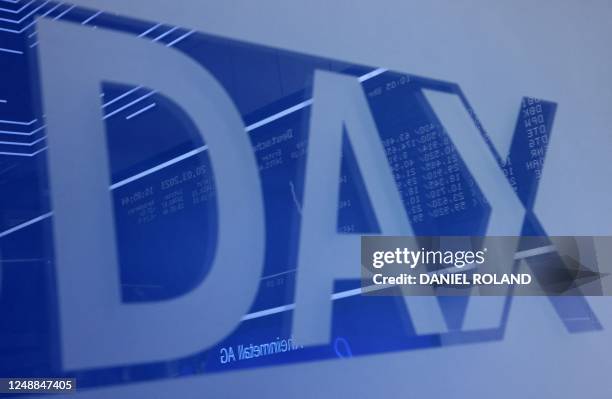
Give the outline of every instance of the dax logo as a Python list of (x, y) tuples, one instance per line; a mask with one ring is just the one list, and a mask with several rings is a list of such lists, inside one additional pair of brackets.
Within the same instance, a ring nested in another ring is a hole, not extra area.
[[(240, 115), (228, 94), (211, 73), (182, 53), (123, 33), (88, 28), (45, 19), (39, 23), (40, 62), (44, 105), (47, 119), (51, 192), (54, 209), (54, 233), (63, 366), (68, 370), (157, 361), (180, 357), (211, 347), (228, 335), (240, 322), (255, 298), (264, 260), (265, 229), (262, 190), (256, 161)], [(175, 299), (152, 303), (122, 304), (112, 204), (109, 189), (110, 175), (104, 124), (99, 105), (99, 89), (102, 81), (128, 83), (156, 90), (175, 102), (187, 114), (207, 144), (215, 178), (218, 209), (218, 233), (216, 255), (207, 278), (189, 292)], [(337, 233), (339, 185), (343, 132), (348, 136), (382, 234), (389, 235), (414, 235), (362, 88), (356, 77), (319, 70), (315, 73), (303, 202), (292, 335), (300, 345), (328, 344), (331, 338), (331, 297), (334, 280), (360, 279), (360, 236)], [(423, 92), (492, 208), (486, 234), (518, 237), (528, 210), (522, 205), (492, 151), (457, 95), (427, 90)], [(499, 327), (505, 299), (494, 297), (471, 297), (462, 328), (466, 331)], [(445, 332), (447, 328), (435, 297), (412, 297), (405, 302), (418, 334)], [(507, 255), (497, 257), (512, 262), (518, 243), (516, 239), (502, 248), (485, 242), (483, 246)], [(226, 281), (231, 281), (233, 291), (241, 295), (226, 295)]]

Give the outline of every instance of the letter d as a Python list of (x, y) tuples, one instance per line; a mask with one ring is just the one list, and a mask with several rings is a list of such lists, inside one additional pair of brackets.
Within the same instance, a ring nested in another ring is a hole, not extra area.
[[(188, 57), (175, 50), (127, 34), (43, 19), (38, 25), (42, 88), (48, 138), (48, 156), (52, 202), (62, 361), (64, 369), (90, 368), (159, 361), (185, 356), (206, 349), (224, 338), (240, 321), (254, 299), (263, 265), (264, 229), (262, 196), (256, 161), (241, 119), (228, 95), (210, 73)], [(191, 291), (177, 298), (153, 303), (122, 304), (110, 187), (109, 163), (99, 94), (102, 81), (122, 82), (154, 89), (171, 99), (188, 114), (199, 131), (204, 132), (215, 177), (218, 211), (218, 237), (214, 263), (205, 280)], [(232, 294), (228, 294), (230, 276)]]

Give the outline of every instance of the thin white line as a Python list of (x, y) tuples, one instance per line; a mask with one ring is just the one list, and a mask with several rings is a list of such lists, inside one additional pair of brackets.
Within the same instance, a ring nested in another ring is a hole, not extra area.
[[(189, 152), (172, 160), (163, 163), (148, 170), (126, 179), (111, 186), (111, 189), (124, 185), (159, 170), (171, 165), (181, 160), (189, 157), (206, 149), (208, 147), (204, 146)], [(246, 128), (247, 132), (255, 129), (280, 118), (305, 107), (311, 105), (313, 100), (310, 99), (303, 102), (253, 124)], [(378, 75), (370, 73), (362, 76), (369, 75), (371, 78)], [(131, 105), (130, 103), (126, 107)], [(141, 100), (139, 99), (135, 101)]]
[(131, 102), (123, 106), (108, 114), (103, 117), (104, 120), (107, 119), (116, 114), (145, 99), (156, 93), (156, 91), (152, 91)]
[[(389, 286), (377, 286), (371, 285), (369, 286), (339, 292), (331, 294), (331, 300), (337, 300), (354, 296), (359, 295), (364, 292), (371, 292), (391, 287)], [(241, 320), (244, 321), (283, 312), (288, 310), (292, 310), (295, 308), (295, 304), (289, 304), (256, 312), (245, 315)], [(557, 251), (553, 245), (549, 245), (518, 252), (516, 252), (513, 259), (520, 259)], [(266, 277), (261, 278), (265, 279)]]
[[(116, 189), (150, 174), (165, 168), (180, 161), (207, 150), (207, 146), (205, 145), (181, 155), (147, 170), (118, 182), (110, 186), (111, 191)], [(293, 309), (296, 305), (290, 304), (279, 307), (265, 310), (245, 315), (242, 320), (246, 320)], [(284, 114), (265, 123), (270, 122), (313, 103), (311, 99), (272, 116)], [(347, 293), (360, 292), (360, 289), (346, 291), (332, 294), (332, 300), (337, 297), (338, 299), (352, 295)], [(362, 82), (377, 75), (383, 72), (365, 74), (358, 79)], [(25, 223), (28, 225), (36, 222), (50, 216), (52, 213), (48, 213)], [(30, 125), (37, 121), (35, 119), (28, 123), (13, 121), (6, 121), (0, 120), (0, 122), (11, 123), (25, 125)], [(0, 238), (16, 230), (12, 228), (0, 234)], [(253, 130), (263, 125), (263, 124), (256, 126), (250, 125), (251, 129), (247, 128), (247, 131)], [(32, 156), (47, 149), (46, 146), (29, 156)], [(311, 101), (306, 105), (301, 104)], [(297, 110), (293, 108), (300, 106)], [(153, 94), (153, 91), (146, 96)], [(290, 112), (284, 112), (289, 110), (293, 110)], [(136, 100), (139, 101), (143, 98)], [(263, 119), (268, 120), (269, 118)]]
[(254, 123), (246, 127), (246, 131), (249, 132), (258, 128), (274, 121), (294, 112), (309, 106), (312, 105), (313, 101), (312, 99), (309, 99), (275, 114), (271, 116)]
[(8, 101), (4, 99), (0, 99), (0, 103), (7, 103)]
[(23, 223), (19, 225), (13, 227), (5, 231), (0, 233), (0, 238), (4, 237), (12, 233), (22, 229), (31, 225), (38, 222), (48, 218), (52, 216), (52, 212), (49, 212), (44, 214)]
[[(331, 300), (337, 300), (362, 294), (364, 292), (370, 292), (388, 288), (390, 286), (377, 286), (372, 285), (368, 286), (339, 292), (331, 294)], [(243, 317), (242, 321), (253, 319), (295, 309), (295, 303), (281, 306), (260, 311), (248, 314)], [(555, 246), (550, 245), (523, 251), (517, 252), (514, 257), (516, 259), (520, 259), (524, 258), (552, 252), (556, 250)], [(262, 277), (262, 279), (269, 277), (276, 276), (274, 275)], [(287, 273), (294, 270), (291, 270), (283, 273)]]
[(0, 51), (3, 52), (17, 54), (23, 55), (23, 51), (16, 50), (4, 48), (0, 48)]
[(31, 154), (31, 156), (34, 156), (42, 152), (47, 150), (49, 148), (46, 146), (38, 150)]
[(29, 24), (22, 29), (21, 29), (19, 33), (21, 33), (25, 31), (35, 24), (42, 18), (47, 16), (65, 3), (62, 2), (58, 4), (57, 5), (46, 12), (39, 17), (35, 19)]
[[(313, 100), (310, 99), (272, 115), (246, 127), (246, 131), (249, 132), (285, 116), (308, 106), (312, 105)], [(154, 91), (147, 94), (120, 108), (105, 116), (104, 119), (105, 119), (126, 108), (146, 98), (155, 93)], [(380, 68), (357, 78), (362, 82), (379, 75), (387, 70)], [(104, 104), (104, 106), (107, 106), (135, 91), (140, 87), (132, 89), (125, 93)], [(16, 121), (0, 120), (0, 123), (8, 123), (20, 125), (30, 125), (36, 122), (37, 118), (29, 122), (20, 122)], [(23, 135), (30, 135), (40, 130), (44, 126), (29, 133), (10, 132), (0, 131), (5, 133)]]
[(302, 212), (301, 205), (298, 199), (295, 191), (295, 187), (292, 180), (290, 180), (289, 183), (290, 189), (292, 196), (293, 201), (300, 216), (302, 215)]
[(173, 32), (178, 29), (178, 27), (174, 27), (172, 28), (166, 32), (160, 35), (153, 39), (153, 42), (156, 42), (160, 40)]
[(142, 86), (138, 86), (126, 92), (103, 104), (103, 108), (107, 107), (108, 106), (125, 97), (141, 88), (142, 88)]
[(33, 48), (38, 45), (39, 42), (37, 41), (28, 46), (31, 48)]
[[(104, 104), (103, 107), (105, 107), (124, 97), (141, 88), (141, 85), (135, 88), (114, 99), (109, 102)], [(150, 33), (163, 24), (158, 23), (157, 24), (138, 35), (138, 37), (143, 37)], [(193, 30), (178, 38), (174, 41), (165, 46), (169, 47), (193, 33)], [(176, 27), (173, 28), (154, 39), (153, 41), (156, 41), (162, 38), (177, 29)]]
[(149, 105), (132, 114), (128, 115), (125, 120), (129, 120), (139, 115), (156, 106), (156, 103), (153, 103)]
[(28, 35), (28, 38), (30, 38), (36, 35), (37, 33), (38, 32), (34, 31)]
[[(331, 295), (331, 300), (336, 300), (345, 298), (353, 296), (360, 295), (362, 292), (362, 287), (354, 289), (345, 291), (338, 292)], [(368, 287), (363, 287), (366, 288)]]
[[(11, 22), (16, 24), (20, 24), (50, 2), (50, 0), (47, 0), (42, 4), (20, 19), (16, 21), (14, 20), (10, 20), (2, 18), (0, 18), (0, 21)], [(60, 3), (59, 5), (60, 5), (64, 3)]]
[[(37, 18), (33, 19), (33, 21), (29, 24), (23, 28), (19, 30), (0, 28), (0, 32), (1, 31), (17, 34), (20, 34), (24, 32), (31, 27), (38, 21), (42, 18), (47, 16), (52, 12), (65, 3), (61, 2), (54, 7), (50, 9), (46, 12)], [(44, 6), (46, 3), (42, 5)], [(48, 0), (47, 3), (49, 2)], [(29, 46), (32, 47), (34, 46)]]
[(547, 245), (549, 246), (544, 246), (527, 250), (516, 252), (513, 259), (517, 260), (544, 254), (554, 252), (556, 251), (556, 247), (553, 245)]
[(27, 157), (32, 157), (46, 150), (47, 150), (48, 147), (44, 147), (38, 150), (33, 153), (25, 153), (5, 152), (0, 152), (0, 155), (20, 156)]
[(64, 11), (54, 18), (54, 20), (58, 20), (59, 19), (65, 15), (69, 12), (76, 7), (76, 5), (72, 5)]
[(245, 321), (248, 320), (262, 317), (274, 314), (281, 313), (286, 311), (295, 309), (295, 304), (289, 304), (256, 312), (248, 314), (242, 317), (241, 321)]
[(387, 69), (383, 68), (379, 68), (375, 70), (370, 72), (363, 75), (358, 78), (359, 82), (363, 82), (379, 75), (388, 71)]
[(21, 31), (17, 30), (10, 29), (4, 28), (0, 28), (0, 31), (4, 32), (15, 33), (13, 34), (18, 34), (22, 33)]
[[(44, 17), (48, 15), (60, 6), (64, 4), (63, 2), (58, 4), (37, 18), (36, 18), (29, 24), (23, 28), (19, 30), (0, 28), (0, 31), (3, 31), (12, 33), (17, 34), (21, 34), (32, 26), (39, 20)], [(43, 4), (43, 6), (50, 1), (48, 0), (47, 1), (47, 2)]]
[(156, 29), (160, 26), (161, 26), (161, 23), (159, 23), (150, 28), (138, 35), (138, 37), (142, 37), (145, 36), (151, 32)]
[(30, 147), (40, 142), (46, 138), (46, 136), (44, 136), (30, 143), (14, 142), (4, 141), (0, 141), (0, 144), (10, 145), (23, 146), (30, 146)]
[[(242, 317), (241, 321), (249, 320), (283, 312), (295, 309), (295, 303), (280, 306), (251, 313), (248, 314)], [(363, 292), (361, 288), (338, 292), (331, 295), (331, 299), (332, 301), (341, 299), (353, 296), (359, 295)]]
[[(29, 17), (33, 15), (39, 10), (43, 8), (45, 6), (51, 1), (47, 0), (41, 5), (33, 10), (28, 14), (22, 18), (19, 22), (19, 23), (23, 22)], [(46, 12), (43, 16), (49, 15), (47, 14), (63, 4), (65, 2), (61, 2), (54, 7)]]
[(47, 126), (45, 125), (35, 129), (30, 132), (18, 132), (14, 131), (0, 130), (0, 133), (5, 134), (17, 135), (22, 136), (30, 136), (45, 128)]
[(35, 119), (32, 120), (28, 122), (24, 122), (11, 120), (0, 120), (0, 123), (12, 124), (19, 125), (27, 125), (25, 126), (31, 125), (37, 121), (36, 117)]
[(178, 38), (171, 42), (166, 45), (167, 47), (171, 47), (191, 35), (195, 32), (195, 30), (191, 30)]
[[(19, 21), (15, 19), (5, 18), (0, 18), (0, 21), (5, 22), (7, 22), (13, 24), (18, 24), (19, 22)], [(0, 8), (0, 11), (10, 11), (4, 8)]]
[[(354, 289), (339, 292), (331, 294), (331, 301), (338, 300), (354, 296), (359, 295), (365, 292), (371, 292), (393, 287), (388, 285), (369, 285), (371, 286), (361, 287)], [(263, 310), (245, 315), (241, 320), (242, 321), (258, 318), (291, 310), (295, 309), (295, 303), (290, 304)]]
[(208, 146), (204, 145), (172, 159), (149, 169), (130, 177), (113, 184), (110, 187), (110, 191), (120, 187), (160, 170), (183, 160), (189, 158), (202, 152), (207, 150)]
[[(250, 132), (251, 131), (267, 124), (294, 112), (306, 107), (312, 105), (314, 99), (310, 99), (296, 105), (286, 109), (271, 116), (257, 122), (247, 126), (246, 131)], [(377, 69), (358, 77), (359, 82), (363, 82), (381, 74), (388, 70), (383, 68), (379, 68)]]
[(98, 11), (91, 16), (82, 22), (80, 23), (83, 25), (85, 25), (95, 18), (101, 14), (102, 14), (102, 11)]
[(293, 272), (294, 272), (298, 269), (294, 268), (286, 271), (274, 274), (268, 275), (261, 277), (262, 280), (276, 277)]
[(19, 30), (17, 30), (5, 28), (0, 28), (0, 31), (5, 32), (13, 33), (14, 34), (18, 34), (23, 33)]
[(31, 1), (23, 6), (19, 9), (17, 10), (13, 10), (5, 8), (0, 8), (0, 11), (3, 11), (15, 14), (17, 14), (21, 12), (26, 8), (32, 4), (36, 0), (31, 0)]

